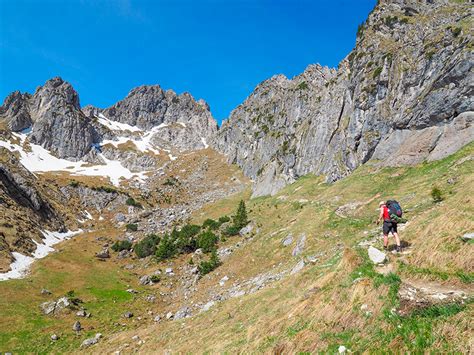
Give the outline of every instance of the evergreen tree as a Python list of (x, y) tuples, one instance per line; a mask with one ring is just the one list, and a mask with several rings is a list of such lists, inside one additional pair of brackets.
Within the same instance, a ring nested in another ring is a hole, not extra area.
[(234, 226), (239, 229), (242, 228), (248, 224), (249, 222), (247, 218), (246, 206), (243, 200), (241, 200), (238, 207), (236, 214), (233, 218)]

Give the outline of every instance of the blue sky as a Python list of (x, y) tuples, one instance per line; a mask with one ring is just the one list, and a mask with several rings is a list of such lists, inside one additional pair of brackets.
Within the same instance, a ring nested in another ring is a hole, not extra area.
[(375, 4), (374, 0), (137, 0), (0, 0), (0, 101), (14, 90), (32, 92), (51, 77), (60, 76), (71, 83), (79, 93), (82, 106), (92, 104), (99, 107), (107, 107), (125, 97), (132, 87), (144, 84), (157, 84), (180, 93), (188, 91), (197, 99), (202, 97), (210, 104), (212, 113), (219, 120), (228, 117), (230, 111), (243, 101), (260, 81), (280, 73), (292, 77), (302, 72), (308, 64), (315, 63), (334, 67), (354, 47), (357, 25), (364, 21)]

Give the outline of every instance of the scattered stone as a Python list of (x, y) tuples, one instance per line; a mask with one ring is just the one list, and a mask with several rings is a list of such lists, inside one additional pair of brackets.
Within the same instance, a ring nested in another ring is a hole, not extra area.
[(291, 233), (286, 237), (282, 240), (282, 242), (283, 246), (289, 246), (293, 241), (293, 237)]
[(136, 335), (132, 337), (132, 340), (136, 341), (140, 340), (140, 337), (137, 335)]
[(368, 255), (371, 261), (375, 264), (379, 264), (383, 263), (386, 259), (386, 254), (377, 249), (372, 246), (371, 245), (368, 249)]
[(77, 331), (77, 332), (81, 330), (82, 328), (81, 323), (78, 321), (76, 321), (73, 325), (72, 329), (75, 331)]
[(300, 237), (294, 249), (293, 248), (292, 255), (295, 256), (300, 255), (303, 251), (305, 245), (306, 235), (303, 233)]
[(316, 256), (307, 256), (306, 258), (307, 262), (312, 263), (314, 264), (318, 262), (319, 258)]
[(339, 354), (345, 354), (347, 350), (348, 349), (344, 346), (343, 345), (339, 346), (338, 350)]
[(133, 317), (133, 313), (129, 311), (125, 312), (122, 316), (125, 318), (131, 318)]
[(153, 283), (150, 276), (149, 275), (146, 275), (142, 276), (139, 280), (140, 285), (152, 285)]
[(154, 303), (156, 300), (156, 296), (152, 295), (148, 295), (145, 299), (147, 302)]
[(48, 315), (54, 313), (56, 305), (56, 303), (55, 301), (51, 301), (49, 302), (45, 302), (40, 305), (40, 307), (42, 311), (45, 315)]
[(294, 266), (290, 273), (292, 275), (297, 273), (303, 269), (305, 265), (305, 261), (302, 259)]
[(158, 315), (154, 317), (154, 322), (160, 322), (161, 320), (161, 319), (160, 315)]
[(247, 235), (250, 234), (253, 229), (253, 225), (251, 224), (248, 225), (242, 228), (239, 232), (240, 236), (242, 236), (242, 237)]
[(168, 312), (166, 315), (166, 319), (168, 320), (172, 318), (173, 318), (173, 313), (172, 312)]
[(67, 297), (62, 297), (55, 301), (51, 301), (45, 302), (40, 305), (40, 307), (42, 311), (45, 315), (55, 314), (59, 312), (63, 309), (70, 306), (70, 303)]
[(223, 277), (219, 282), (220, 286), (224, 286), (225, 284), (225, 282), (229, 280), (229, 278), (227, 275)]
[(199, 269), (196, 265), (195, 267), (193, 267), (190, 271), (191, 274), (197, 274), (199, 273)]
[(166, 274), (169, 275), (173, 275), (173, 269), (171, 268), (166, 268), (165, 271)]
[(102, 335), (101, 333), (97, 333), (94, 338), (89, 338), (83, 341), (81, 345), (81, 348), (86, 348), (98, 343), (99, 339), (103, 336)]
[(362, 311), (368, 310), (368, 305), (366, 304), (362, 304), (360, 308), (361, 312)]
[(115, 215), (115, 220), (118, 222), (124, 222), (126, 218), (124, 214), (120, 213), (119, 213)]
[(176, 320), (186, 318), (191, 316), (191, 310), (189, 307), (185, 306), (183, 307), (177, 311), (175, 315), (174, 314), (174, 319)]
[(118, 259), (122, 259), (126, 258), (130, 256), (130, 251), (126, 250), (123, 250), (119, 252), (117, 256)]
[(51, 338), (52, 341), (55, 341), (59, 340), (59, 336), (55, 334), (52, 334), (50, 338)]
[(110, 258), (110, 255), (109, 250), (107, 247), (105, 248), (101, 251), (98, 253), (96, 253), (96, 257), (100, 259), (105, 259)]
[(52, 294), (51, 291), (48, 290), (43, 288), (41, 291), (41, 294), (44, 295), (48, 295)]
[(137, 290), (133, 289), (129, 288), (131, 289), (127, 289), (126, 292), (133, 294), (138, 294), (139, 292)]
[(77, 312), (76, 315), (77, 316), (82, 317), (86, 317), (87, 314), (85, 310), (81, 310)]
[(201, 312), (203, 312), (207, 311), (216, 304), (215, 303), (214, 301), (210, 301), (208, 302), (204, 305), (201, 308)]
[(467, 233), (462, 236), (462, 240), (466, 241), (466, 242), (474, 239), (474, 232), (470, 232), (472, 233)]

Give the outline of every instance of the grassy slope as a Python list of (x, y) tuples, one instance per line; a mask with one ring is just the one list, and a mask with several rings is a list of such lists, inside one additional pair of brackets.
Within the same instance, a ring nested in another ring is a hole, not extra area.
[[(113, 238), (119, 231), (103, 229), (62, 245), (62, 252), (53, 254), (36, 263), (31, 276), (27, 279), (0, 283), (0, 351), (63, 351), (76, 349), (86, 336), (97, 331), (105, 334), (105, 338), (93, 351), (114, 351), (127, 342), (130, 350), (150, 351), (160, 349), (188, 352), (256, 352), (289, 352), (323, 350), (334, 351), (341, 344), (354, 351), (386, 349), (399, 350), (444, 350), (465, 351), (468, 345), (473, 307), (444, 307), (407, 318), (400, 318), (389, 311), (397, 305), (396, 291), (402, 279), (436, 280), (465, 287), (472, 286), (473, 276), (472, 244), (467, 244), (458, 239), (462, 234), (474, 230), (473, 178), (474, 166), (472, 159), (474, 148), (473, 143), (456, 154), (442, 161), (397, 169), (381, 169), (367, 165), (360, 168), (351, 176), (332, 185), (324, 184), (321, 178), (310, 176), (303, 177), (273, 197), (256, 198), (247, 202), (250, 217), (260, 228), (253, 240), (235, 252), (220, 268), (200, 281), (198, 294), (201, 302), (223, 275), (229, 275), (230, 282), (247, 279), (265, 271), (288, 270), (303, 257), (324, 252), (317, 262), (309, 265), (301, 272), (274, 283), (253, 294), (219, 303), (209, 311), (185, 320), (155, 324), (146, 312), (165, 309), (162, 303), (151, 305), (123, 291), (129, 286), (143, 291), (137, 284), (137, 273), (119, 268), (128, 262), (93, 262), (93, 251), (99, 251), (101, 243), (95, 241), (95, 236), (104, 235)], [(402, 239), (411, 245), (411, 254), (402, 257), (404, 264), (400, 268), (395, 255), (390, 257), (397, 268), (394, 275), (384, 276), (375, 273), (363, 250), (357, 247), (358, 242), (379, 235), (379, 228), (372, 223), (376, 217), (378, 200), (390, 198), (400, 200), (410, 221), (402, 232)], [(48, 298), (38, 294), (42, 287), (50, 288), (57, 297), (73, 288), (94, 316), (84, 321), (87, 333), (77, 336), (71, 331), (74, 315), (65, 315), (53, 320), (40, 315), (38, 305)], [(231, 213), (242, 196), (248, 197), (248, 193), (214, 203), (195, 214), (195, 222)], [(303, 256), (290, 256), (294, 245), (283, 247), (280, 241), (290, 233), (297, 239), (302, 232), (308, 236)], [(445, 193), (445, 200), (439, 204), (432, 203), (430, 192), (433, 185), (437, 185)], [(346, 212), (346, 219), (334, 213), (339, 206), (360, 201), (359, 207)], [(144, 317), (142, 322), (120, 319), (121, 311), (130, 310)], [(146, 341), (140, 348), (130, 340), (136, 334)], [(49, 341), (49, 335), (55, 332), (61, 335), (61, 340), (54, 344)], [(175, 266), (188, 260), (187, 256), (174, 260)], [(367, 304), (370, 315), (360, 309), (361, 304)], [(453, 185), (446, 182), (449, 178), (457, 179)], [(225, 242), (231, 244), (237, 241), (236, 237)]]

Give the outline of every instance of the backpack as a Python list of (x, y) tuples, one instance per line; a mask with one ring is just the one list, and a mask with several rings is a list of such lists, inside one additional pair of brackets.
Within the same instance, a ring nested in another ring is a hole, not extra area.
[(387, 209), (388, 207), (388, 212), (390, 219), (391, 222), (396, 223), (402, 223), (406, 221), (406, 220), (402, 218), (403, 213), (402, 209), (400, 205), (397, 201), (393, 200), (388, 200), (386, 203)]

